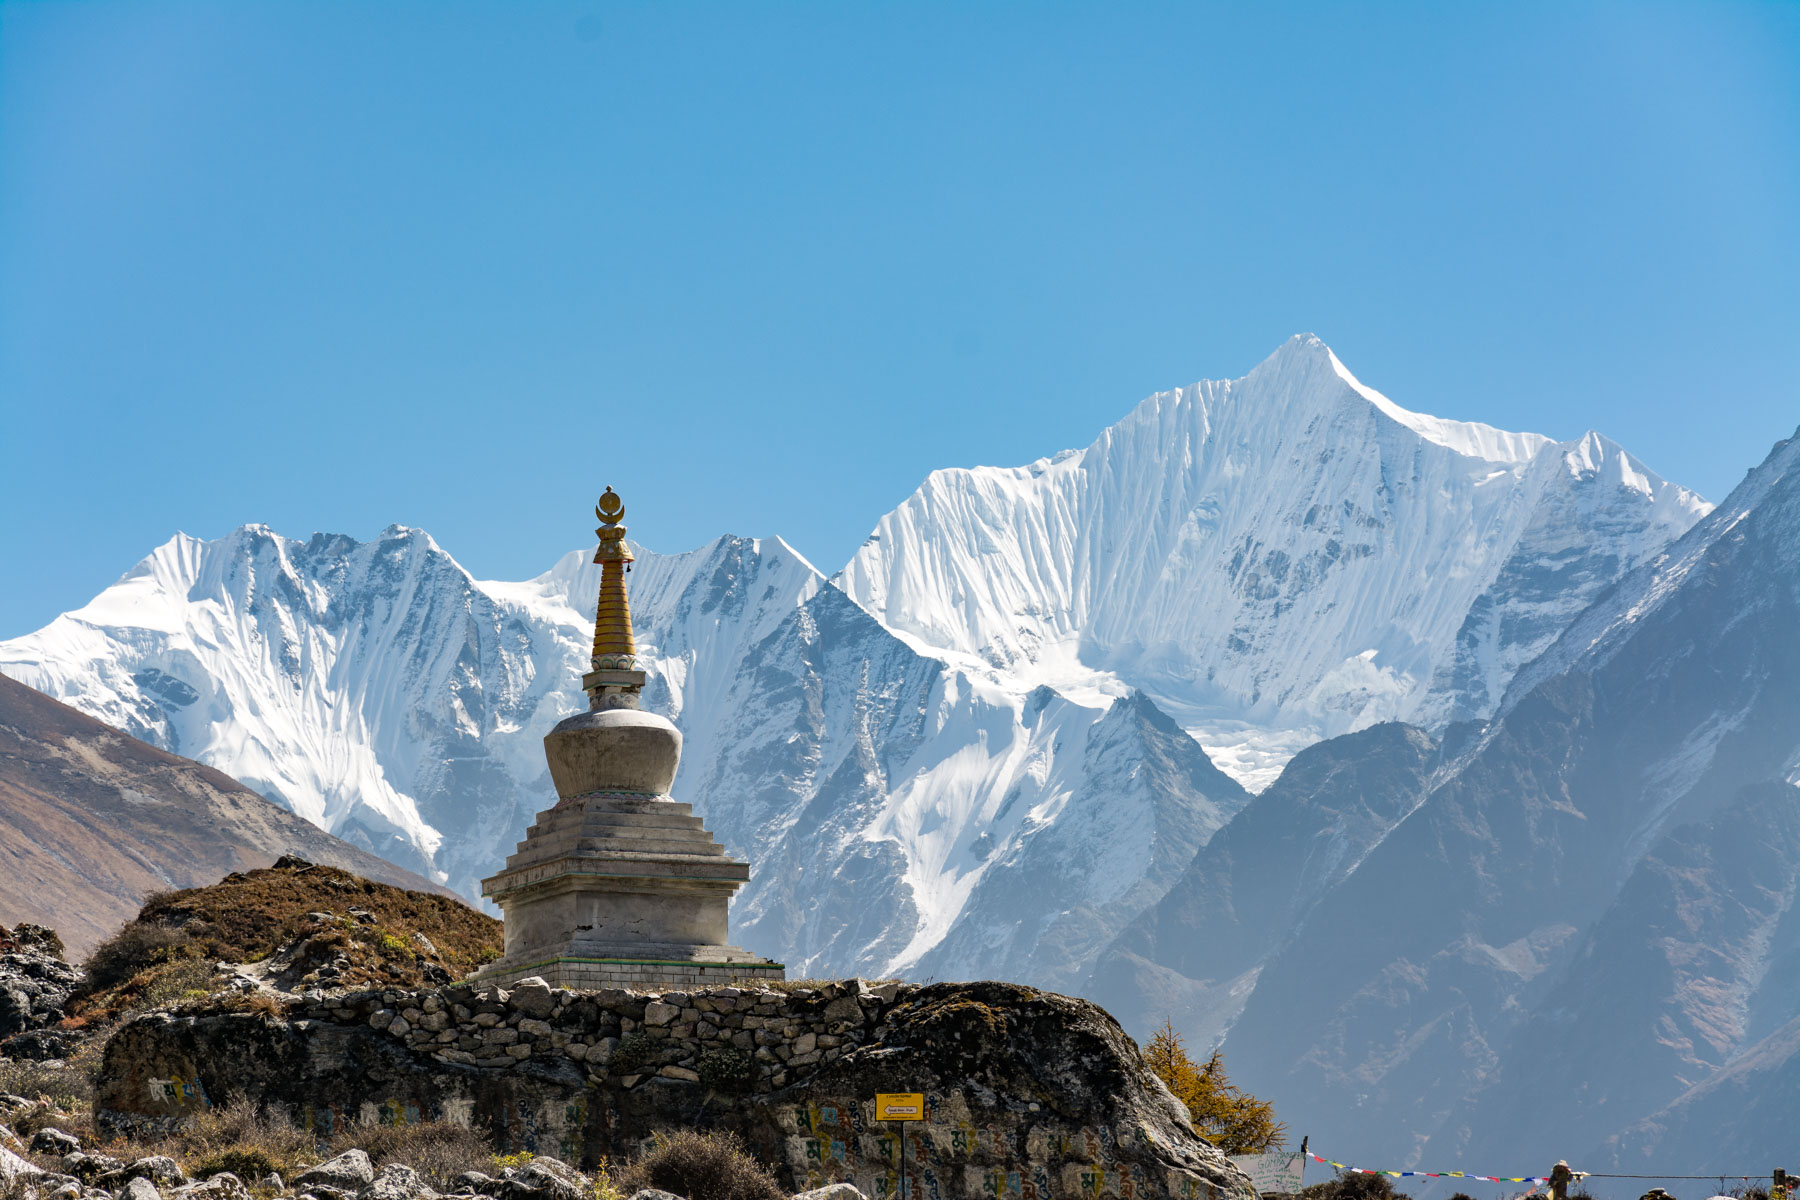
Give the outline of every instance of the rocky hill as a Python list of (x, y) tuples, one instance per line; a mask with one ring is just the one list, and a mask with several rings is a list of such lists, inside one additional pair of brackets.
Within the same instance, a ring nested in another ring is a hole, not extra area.
[(280, 993), (322, 988), (448, 984), (498, 956), (502, 945), (501, 923), (447, 895), (400, 888), (290, 856), (269, 868), (231, 874), (214, 885), (153, 895), (134, 919), (94, 950), (83, 981), (68, 1002), (68, 1015), (83, 1026), (102, 1024), (161, 999), (222, 991)]
[(145, 897), (157, 891), (211, 884), (227, 873), (266, 866), (287, 853), (341, 867), (370, 878), (448, 896), (447, 890), (338, 839), (256, 794), (222, 773), (139, 741), (9, 678), (0, 675), (0, 923), (37, 923), (57, 929), (76, 960), (132, 917)]

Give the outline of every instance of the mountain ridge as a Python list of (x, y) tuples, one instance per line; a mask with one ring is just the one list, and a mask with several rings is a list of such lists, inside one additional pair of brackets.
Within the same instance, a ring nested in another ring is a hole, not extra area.
[(447, 890), (328, 835), (216, 770), (158, 749), (74, 710), (12, 679), (0, 674), (0, 849), (10, 866), (0, 877), (0, 925), (28, 921), (56, 928), (77, 958), (134, 916), (145, 895), (159, 890), (208, 885), (230, 872), (265, 866), (290, 853), (397, 885), (447, 896)]

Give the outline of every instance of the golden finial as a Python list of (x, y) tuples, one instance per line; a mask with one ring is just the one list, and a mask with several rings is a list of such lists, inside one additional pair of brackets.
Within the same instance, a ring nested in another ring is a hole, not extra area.
[(596, 504), (595, 513), (601, 523), (596, 532), (599, 542), (594, 561), (602, 566), (602, 577), (597, 608), (592, 666), (598, 671), (636, 671), (635, 644), (624, 578), (624, 566), (635, 559), (625, 540), (626, 528), (622, 523), (626, 506), (609, 485)]
[(600, 543), (594, 561), (599, 564), (611, 561), (630, 562), (635, 560), (624, 540), (627, 528), (621, 523), (625, 515), (625, 508), (622, 499), (608, 486), (596, 505), (595, 514), (602, 524), (595, 531)]

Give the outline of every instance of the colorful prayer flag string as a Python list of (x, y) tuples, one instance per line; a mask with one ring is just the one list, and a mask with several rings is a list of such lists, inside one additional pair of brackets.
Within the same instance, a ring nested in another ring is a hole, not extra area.
[(1378, 1170), (1356, 1167), (1332, 1161), (1309, 1151), (1308, 1157), (1322, 1164), (1329, 1165), (1340, 1171), (1367, 1174), (1380, 1174), (1396, 1178), (1415, 1177), (1444, 1178), (1464, 1178), (1492, 1182), (1506, 1182), (1542, 1185), (1549, 1183), (1549, 1177), (1500, 1177), (1468, 1173), (1460, 1171), (1442, 1172)]

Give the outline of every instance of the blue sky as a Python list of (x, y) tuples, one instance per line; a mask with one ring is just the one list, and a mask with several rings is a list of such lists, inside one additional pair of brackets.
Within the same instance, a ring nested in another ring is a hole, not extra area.
[(1317, 331), (1361, 378), (1412, 409), (1567, 437), (1598, 427), (1663, 473), (1718, 499), (1800, 419), (1800, 4), (1101, 4), (22, 3), (0, 0), (0, 563), (0, 637), (24, 632), (83, 602), (177, 529), (213, 537), (242, 522), (370, 536), (392, 521), (425, 527), (480, 577), (525, 578), (590, 537), (592, 496), (609, 482), (629, 499), (633, 536), (655, 549), (687, 549), (723, 532), (783, 535), (828, 572), (935, 466), (1018, 463), (1086, 442), (1150, 391), (1245, 372), (1294, 331)]

